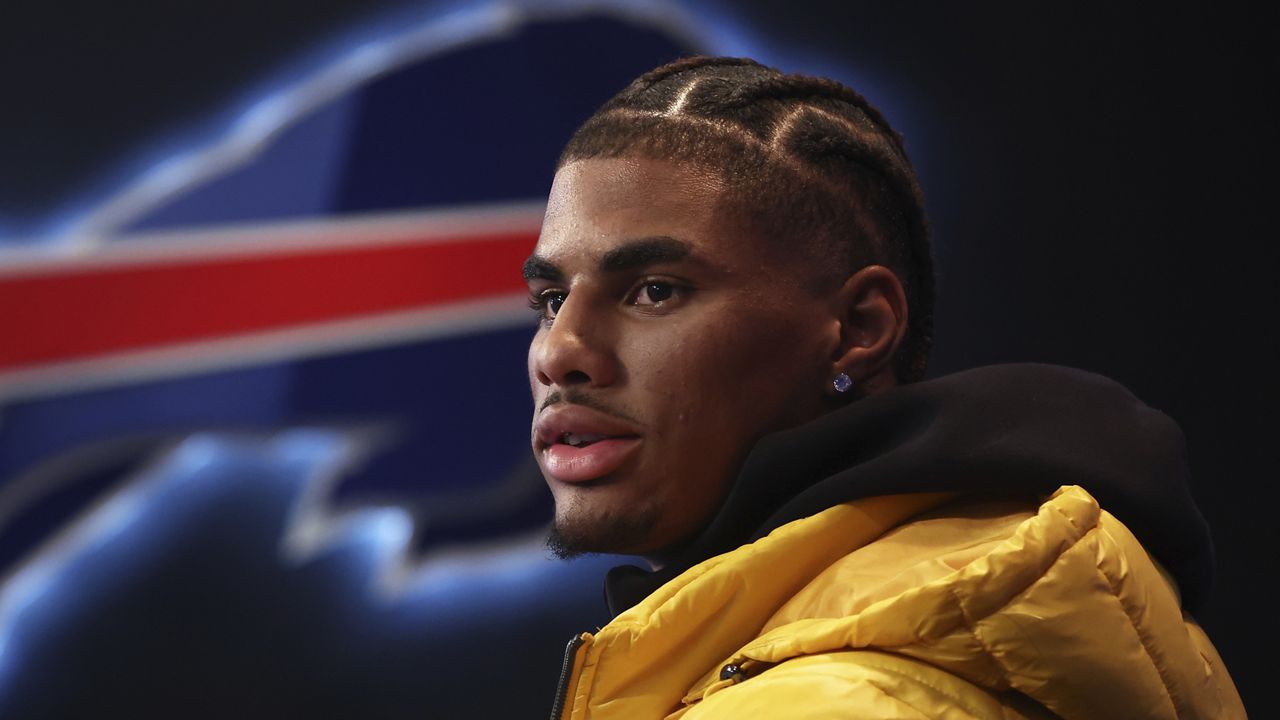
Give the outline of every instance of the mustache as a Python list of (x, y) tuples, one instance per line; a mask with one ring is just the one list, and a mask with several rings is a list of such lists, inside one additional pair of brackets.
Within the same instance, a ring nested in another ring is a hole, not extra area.
[(639, 421), (622, 411), (613, 407), (582, 391), (573, 389), (565, 391), (556, 390), (552, 392), (544, 399), (539, 408), (539, 412), (558, 404), (579, 405), (627, 422), (639, 425)]

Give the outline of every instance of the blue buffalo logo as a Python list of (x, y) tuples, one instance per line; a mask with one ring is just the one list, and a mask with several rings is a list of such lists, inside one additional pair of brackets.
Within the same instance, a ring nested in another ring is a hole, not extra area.
[[(157, 714), (213, 675), (236, 678), (262, 695), (290, 699), (282, 712), (342, 713), (340, 702), (316, 695), (310, 683), (339, 663), (364, 715), (382, 707), (417, 707), (427, 694), (436, 708), (485, 707), (464, 682), (446, 673), (372, 700), (357, 678), (398, 676), (465, 642), (476, 617), (520, 619), (510, 608), (556, 608), (580, 616), (598, 606), (599, 562), (584, 571), (550, 563), (540, 547), (551, 503), (527, 451), (529, 404), (523, 357), (533, 326), (518, 268), (536, 241), (544, 198), (560, 144), (601, 101), (645, 69), (690, 52), (750, 52), (723, 27), (685, 7), (618, 2), (490, 3), (393, 19), (348, 39), (321, 63), (276, 78), (274, 90), (253, 97), (230, 124), (205, 137), (157, 146), (150, 169), (56, 217), (25, 220), (29, 236), (0, 242), (0, 538), (0, 716), (76, 714), (134, 682)], [(108, 658), (121, 669), (105, 681), (88, 672), (68, 692), (71, 657)], [(184, 672), (153, 675), (159, 648), (194, 643)], [(563, 629), (551, 622), (512, 646), (556, 650)], [(511, 697), (545, 694), (546, 680), (535, 673), (510, 684)], [(351, 644), (380, 648), (375, 659), (336, 661)], [(247, 669), (263, 664), (294, 669), (269, 682)]]

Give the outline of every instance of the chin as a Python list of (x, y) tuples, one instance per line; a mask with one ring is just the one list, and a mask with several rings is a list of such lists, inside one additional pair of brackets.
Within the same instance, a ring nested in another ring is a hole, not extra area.
[(625, 511), (607, 510), (601, 511), (586, 507), (583, 503), (570, 501), (563, 510), (558, 508), (555, 521), (549, 533), (547, 544), (553, 553), (562, 558), (576, 557), (588, 553), (641, 555), (652, 549), (652, 538), (658, 515), (652, 506), (629, 509)]

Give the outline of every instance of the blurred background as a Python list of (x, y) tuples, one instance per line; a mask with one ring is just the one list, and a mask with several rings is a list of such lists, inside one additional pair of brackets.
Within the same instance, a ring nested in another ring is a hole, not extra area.
[(836, 77), (865, 93), (905, 135), (928, 197), (941, 279), (933, 376), (993, 362), (1042, 360), (1114, 376), (1185, 429), (1198, 499), (1213, 528), (1219, 557), (1215, 596), (1200, 619), (1224, 656), (1252, 714), (1268, 718), (1262, 642), (1274, 637), (1258, 586), (1276, 542), (1272, 492), (1275, 231), (1270, 226), (1275, 125), (1262, 106), (1275, 82), (1274, 33), (1240, 6), (1141, 8), (1124, 4), (629, 1), (468, 2), (307, 0), (101, 3), (21, 1), (0, 7), (0, 717), (537, 717), (547, 713), (567, 638), (606, 623), (600, 579), (620, 557), (555, 562), (540, 545), (551, 503), (528, 456), (524, 351), (533, 329), (517, 267), (534, 242), (559, 147), (596, 106), (642, 71), (688, 53), (749, 55), (782, 69)]

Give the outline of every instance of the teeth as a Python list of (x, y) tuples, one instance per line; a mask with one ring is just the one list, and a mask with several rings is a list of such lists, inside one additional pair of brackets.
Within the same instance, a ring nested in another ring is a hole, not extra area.
[(575, 447), (582, 447), (603, 439), (607, 436), (599, 434), (578, 434), (565, 432), (560, 438), (560, 442)]

